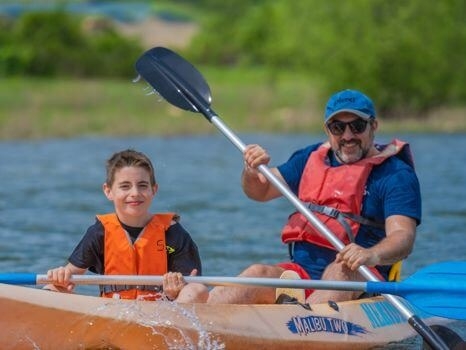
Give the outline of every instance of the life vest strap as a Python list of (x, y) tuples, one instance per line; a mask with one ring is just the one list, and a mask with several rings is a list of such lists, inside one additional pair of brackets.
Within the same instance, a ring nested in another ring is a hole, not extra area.
[(345, 219), (346, 218), (364, 225), (371, 226), (380, 229), (384, 229), (385, 227), (384, 223), (377, 222), (356, 214), (350, 213), (344, 213), (335, 208), (327, 206), (314, 204), (315, 203), (306, 203), (308, 207), (311, 211), (319, 213), (327, 216), (333, 218), (339, 222), (343, 227), (348, 236), (350, 242), (354, 242), (354, 235), (349, 224)]
[(333, 218), (339, 222), (343, 227), (348, 237), (350, 242), (355, 242), (354, 235), (349, 224), (348, 223), (345, 219), (345, 218), (340, 211), (334, 208), (327, 206), (318, 205), (313, 203), (309, 203), (308, 208), (313, 211), (327, 216)]
[(142, 291), (148, 291), (156, 293), (162, 293), (162, 287), (157, 285), (100, 285), (100, 290), (102, 294), (111, 293), (115, 293), (127, 290), (132, 290), (134, 289)]
[(342, 213), (340, 214), (352, 220), (361, 224), (373, 227), (384, 230), (385, 228), (385, 224), (383, 223), (368, 219), (359, 215), (354, 214), (350, 213)]
[(294, 261), (294, 250), (295, 242), (293, 241), (289, 243), (288, 244), (288, 250), (290, 261)]

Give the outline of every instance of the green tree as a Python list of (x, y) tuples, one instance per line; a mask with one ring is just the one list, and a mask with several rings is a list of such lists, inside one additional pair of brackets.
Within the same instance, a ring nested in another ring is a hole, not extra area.
[(231, 14), (222, 11), (222, 6), (217, 7), (214, 19), (204, 24), (201, 34), (193, 43), (190, 53), (197, 59), (212, 63), (245, 64), (265, 65), (274, 71), (285, 70), (301, 70), (312, 78), (323, 96), (346, 87), (357, 88), (365, 91), (375, 99), (380, 111), (387, 117), (408, 113), (421, 113), (430, 108), (448, 104), (460, 104), (466, 101), (465, 71), (466, 25), (464, 18), (466, 7), (464, 0), (445, 0), (427, 4), (421, 0), (357, 0), (347, 1), (331, 0), (325, 1), (315, 0), (301, 1), (271, 0), (267, 1), (241, 1), (239, 10)]
[(80, 50), (85, 46), (85, 41), (83, 36), (79, 30), (79, 25), (77, 21), (62, 11), (55, 12), (35, 13), (28, 13), (20, 17), (14, 31), (14, 36), (19, 46), (30, 52), (27, 72), (32, 75), (55, 75), (59, 72), (72, 72), (79, 73), (80, 68), (79, 63), (76, 59)]
[(119, 77), (128, 77), (134, 74), (134, 63), (143, 50), (140, 44), (133, 39), (126, 38), (118, 34), (110, 21), (103, 19), (92, 19), (90, 28), (85, 29), (83, 18), (71, 15), (59, 9), (51, 12), (35, 12), (25, 13), (16, 22), (0, 21), (0, 26), (8, 29), (8, 35), (0, 34), (0, 75), (63, 76), (88, 77), (106, 76)]

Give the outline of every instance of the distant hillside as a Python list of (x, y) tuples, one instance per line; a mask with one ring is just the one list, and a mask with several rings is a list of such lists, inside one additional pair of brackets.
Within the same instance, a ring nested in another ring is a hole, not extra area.
[[(104, 17), (111, 19), (120, 31), (126, 35), (137, 37), (145, 48), (161, 45), (178, 48), (182, 48), (186, 46), (198, 29), (198, 25), (194, 22), (187, 20), (181, 20), (174, 14), (168, 15), (164, 12), (155, 14), (151, 8), (150, 3), (140, 2), (135, 3), (131, 2), (114, 3), (110, 2), (95, 3), (76, 1), (65, 4), (65, 9), (71, 13), (83, 15), (90, 18), (91, 21)], [(27, 11), (50, 11), (58, 8), (58, 2), (53, 0), (28, 1), (16, 2), (0, 0), (0, 17), (5, 16), (11, 18), (17, 18)]]
[(183, 48), (187, 46), (192, 38), (198, 32), (198, 24), (190, 22), (168, 21), (152, 17), (142, 21), (130, 23), (115, 22), (118, 29), (124, 34), (133, 37), (138, 38), (143, 46), (146, 48), (150, 48), (156, 46), (166, 46), (172, 48)]

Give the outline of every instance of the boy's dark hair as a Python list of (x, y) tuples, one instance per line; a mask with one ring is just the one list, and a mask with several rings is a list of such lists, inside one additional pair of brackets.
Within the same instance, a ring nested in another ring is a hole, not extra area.
[(156, 184), (154, 168), (150, 160), (146, 155), (141, 152), (136, 151), (132, 149), (128, 149), (116, 153), (111, 156), (107, 161), (106, 166), (106, 182), (108, 186), (112, 186), (114, 181), (116, 171), (124, 167), (134, 166), (135, 167), (141, 167), (145, 169), (149, 172), (150, 176), (150, 182), (153, 187)]

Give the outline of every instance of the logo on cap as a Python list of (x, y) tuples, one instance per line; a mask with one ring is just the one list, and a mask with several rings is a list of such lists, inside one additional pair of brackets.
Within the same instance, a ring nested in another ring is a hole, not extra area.
[(339, 113), (344, 112), (352, 113), (364, 119), (375, 118), (375, 109), (371, 99), (359, 91), (347, 89), (339, 92), (331, 96), (328, 102), (326, 107), (325, 118), (325, 122), (327, 122), (334, 116)]

